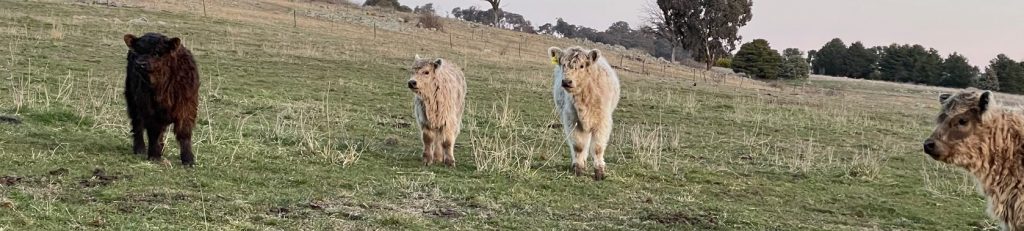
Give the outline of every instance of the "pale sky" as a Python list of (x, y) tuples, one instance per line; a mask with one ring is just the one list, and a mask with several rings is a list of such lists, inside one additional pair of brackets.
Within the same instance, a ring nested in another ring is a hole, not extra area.
[[(956, 51), (966, 56), (972, 64), (982, 68), (1000, 52), (1018, 61), (1024, 60), (1024, 1), (1018, 0), (856, 0), (754, 0), (753, 18), (740, 32), (746, 42), (760, 37), (768, 40), (773, 48), (779, 50), (791, 47), (799, 48), (803, 51), (817, 49), (833, 38), (838, 37), (848, 44), (861, 40), (868, 47), (900, 43), (919, 44), (939, 50), (943, 57), (950, 52)], [(655, 0), (504, 0), (502, 5), (506, 9), (523, 15), (536, 26), (554, 22), (556, 17), (561, 17), (570, 23), (603, 30), (615, 21), (625, 21), (636, 27), (641, 22), (645, 6)], [(453, 8), (475, 6), (486, 10), (490, 7), (482, 0), (398, 0), (403, 4), (412, 7), (433, 2), (440, 15), (444, 16)]]

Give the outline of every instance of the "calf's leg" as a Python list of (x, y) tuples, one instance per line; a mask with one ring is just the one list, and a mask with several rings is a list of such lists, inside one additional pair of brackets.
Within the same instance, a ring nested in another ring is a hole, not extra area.
[(432, 158), (433, 162), (438, 163), (443, 163), (445, 158), (446, 154), (444, 147), (442, 144), (444, 139), (441, 135), (437, 134), (435, 134), (435, 139), (433, 145), (433, 150), (431, 158)]
[(142, 119), (134, 116), (131, 119), (131, 129), (133, 141), (133, 154), (142, 154), (146, 149), (146, 144), (144, 140), (144, 134), (145, 130)]
[(194, 154), (192, 148), (192, 131), (194, 124), (190, 123), (175, 123), (174, 132), (179, 145), (180, 151), (180, 158), (184, 166), (188, 167), (192, 167), (195, 163), (195, 159)]
[(594, 180), (603, 180), (605, 177), (605, 166), (604, 155), (610, 135), (611, 131), (610, 126), (605, 128), (595, 129), (593, 134), (591, 147), (593, 150), (594, 174)]
[(455, 135), (453, 134), (447, 134), (441, 142), (440, 146), (441, 146), (444, 152), (436, 154), (434, 155), (444, 155), (444, 162), (446, 166), (451, 167), (455, 167), (454, 147)]
[(162, 161), (162, 151), (164, 144), (164, 138), (163, 136), (167, 126), (166, 124), (150, 124), (146, 129), (149, 141), (148, 159), (152, 161)]
[(424, 128), (421, 132), (422, 132), (423, 151), (422, 156), (422, 161), (425, 166), (428, 166), (432, 164), (434, 160), (434, 154), (435, 150), (434, 145), (434, 136), (433, 132)]
[(573, 132), (573, 144), (572, 149), (574, 157), (573, 160), (573, 171), (575, 175), (580, 176), (586, 168), (586, 161), (587, 157), (586, 155), (588, 151), (591, 138), (591, 132), (583, 131), (582, 129), (576, 128)]

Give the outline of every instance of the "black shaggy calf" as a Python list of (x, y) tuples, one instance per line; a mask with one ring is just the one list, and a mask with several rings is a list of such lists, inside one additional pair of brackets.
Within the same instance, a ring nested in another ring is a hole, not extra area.
[(180, 156), (183, 166), (194, 166), (194, 155), (192, 150), (191, 137), (197, 114), (199, 81), (197, 65), (188, 49), (183, 46), (179, 38), (170, 38), (158, 33), (148, 33), (140, 38), (127, 33), (123, 39), (128, 47), (125, 87), (125, 96), (127, 103), (127, 110), (131, 120), (131, 130), (133, 137), (133, 153), (140, 154), (147, 148), (143, 136), (144, 131), (148, 134), (149, 142), (148, 159), (154, 161), (162, 161), (163, 136), (168, 126), (174, 123), (174, 132), (180, 147)]

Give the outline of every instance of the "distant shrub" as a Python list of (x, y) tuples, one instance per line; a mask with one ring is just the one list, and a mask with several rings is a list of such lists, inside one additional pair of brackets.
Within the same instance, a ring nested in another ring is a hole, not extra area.
[(402, 12), (412, 12), (412, 8), (408, 7), (409, 6), (402, 5), (396, 0), (366, 0), (362, 6), (371, 6), (389, 9), (393, 9)]
[(433, 6), (433, 3), (428, 3), (421, 6), (418, 6), (413, 9), (413, 13), (420, 14), (436, 14), (436, 12)]
[(715, 65), (715, 66), (720, 67), (727, 68), (731, 68), (732, 66), (732, 59), (730, 58), (720, 58), (716, 60)]
[(444, 24), (442, 19), (438, 16), (434, 14), (428, 13), (419, 13), (417, 27), (431, 29), (435, 29), (439, 31), (444, 31)]
[(356, 4), (348, 0), (309, 0), (312, 2), (321, 2), (325, 3), (342, 5), (355, 6)]

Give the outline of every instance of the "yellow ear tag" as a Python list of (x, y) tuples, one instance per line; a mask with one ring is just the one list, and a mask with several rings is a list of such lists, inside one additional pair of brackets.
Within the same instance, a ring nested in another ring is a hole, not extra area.
[(551, 59), (551, 64), (557, 65), (558, 63), (558, 61), (556, 57), (552, 56)]

